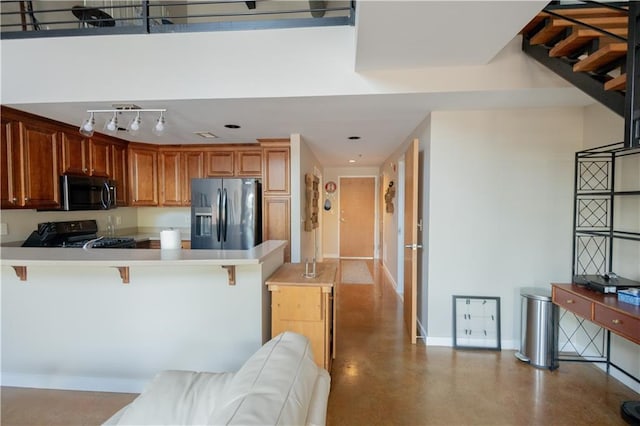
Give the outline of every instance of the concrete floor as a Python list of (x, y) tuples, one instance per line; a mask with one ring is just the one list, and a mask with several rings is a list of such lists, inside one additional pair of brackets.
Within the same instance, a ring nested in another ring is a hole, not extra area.
[[(338, 285), (337, 355), (332, 368), (332, 387), (329, 399), (327, 422), (329, 426), (350, 425), (625, 425), (619, 414), (621, 401), (640, 399), (639, 395), (590, 364), (562, 363), (559, 369), (552, 372), (533, 368), (515, 359), (512, 351), (470, 351), (408, 343), (402, 320), (402, 307), (399, 299), (378, 268), (370, 263), (375, 280), (373, 285), (344, 284)], [(21, 425), (92, 425), (101, 423), (136, 396), (132, 394), (6, 388), (2, 389), (1, 422), (2, 426)]]

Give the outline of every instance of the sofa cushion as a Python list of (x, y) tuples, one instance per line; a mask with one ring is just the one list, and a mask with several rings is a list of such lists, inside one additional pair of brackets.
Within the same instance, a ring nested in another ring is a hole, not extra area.
[(225, 387), (233, 377), (233, 373), (211, 373), (184, 371), (164, 371), (156, 375), (144, 392), (130, 404), (111, 418), (105, 424), (111, 425), (197, 425), (206, 424), (221, 397)]
[[(222, 400), (216, 406), (208, 424), (243, 425), (302, 425), (307, 423), (307, 415), (318, 377), (323, 370), (315, 364), (308, 339), (300, 334), (289, 332), (284, 332), (263, 345), (241, 368), (233, 377), (226, 387)], [(326, 410), (328, 392), (320, 397), (324, 399), (324, 409)], [(325, 373), (324, 380), (329, 376)]]

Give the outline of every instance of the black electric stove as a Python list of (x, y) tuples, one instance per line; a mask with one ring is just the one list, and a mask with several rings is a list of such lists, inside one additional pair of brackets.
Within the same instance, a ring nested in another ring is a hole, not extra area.
[(82, 248), (135, 248), (136, 244), (134, 238), (130, 237), (97, 237), (98, 226), (95, 220), (79, 220), (77, 221), (55, 222), (46, 222), (38, 224), (37, 228), (22, 245), (22, 247), (59, 247)]

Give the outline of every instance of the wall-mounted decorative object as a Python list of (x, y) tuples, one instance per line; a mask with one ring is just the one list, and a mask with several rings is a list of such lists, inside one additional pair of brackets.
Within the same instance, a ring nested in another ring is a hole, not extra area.
[(335, 192), (337, 188), (337, 184), (333, 181), (330, 181), (325, 184), (325, 199), (323, 207), (325, 211), (329, 212), (333, 214), (332, 208), (333, 206), (333, 202), (335, 198)]
[(306, 197), (304, 231), (311, 231), (319, 226), (318, 220), (319, 208), (319, 178), (310, 174), (305, 174), (305, 190)]
[(393, 181), (392, 180), (389, 184), (384, 196), (385, 201), (386, 211), (388, 213), (392, 213), (394, 212), (394, 208), (393, 199), (395, 198), (396, 192)]
[(464, 296), (457, 296), (453, 295), (453, 344), (455, 349), (484, 349), (501, 350), (500, 317), (500, 297)]

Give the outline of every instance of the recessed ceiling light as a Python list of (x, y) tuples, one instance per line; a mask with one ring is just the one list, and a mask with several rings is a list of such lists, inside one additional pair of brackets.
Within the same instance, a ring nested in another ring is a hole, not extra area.
[(232, 129), (239, 129), (240, 127), (239, 125), (233, 124), (228, 124), (224, 125), (225, 128)]
[(351, 159), (347, 161), (349, 161), (349, 163), (354, 163), (357, 161), (353, 159)]
[(351, 140), (358, 140), (362, 138), (359, 136), (349, 136), (348, 139)]
[(200, 132), (195, 132), (193, 133), (203, 138), (211, 139), (214, 138), (218, 138), (217, 135), (214, 134), (210, 132), (204, 131)]

